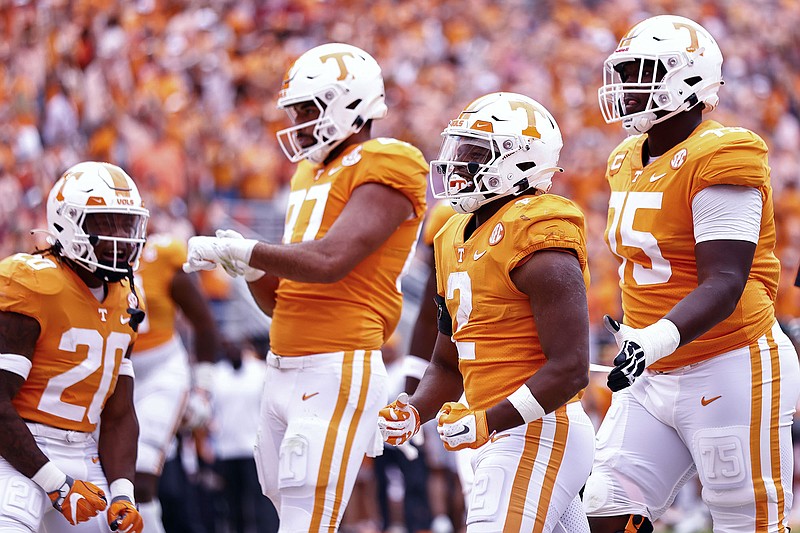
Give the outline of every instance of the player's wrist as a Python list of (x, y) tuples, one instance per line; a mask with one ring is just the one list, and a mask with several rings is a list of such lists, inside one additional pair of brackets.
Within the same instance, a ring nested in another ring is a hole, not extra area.
[(640, 343), (645, 355), (646, 366), (649, 366), (655, 362), (673, 353), (680, 346), (680, 333), (674, 323), (667, 319), (663, 318), (658, 321), (640, 330), (638, 335)]
[(31, 480), (43, 489), (47, 493), (51, 493), (60, 490), (67, 481), (67, 475), (56, 466), (52, 461), (47, 461), (31, 478)]
[(241, 262), (248, 266), (254, 249), (259, 241), (252, 239), (231, 239), (228, 240), (228, 246), (229, 252), (232, 258)]
[(212, 390), (216, 372), (215, 366), (213, 363), (206, 361), (201, 361), (194, 364), (193, 371), (194, 369), (194, 386), (207, 392)]
[(110, 499), (111, 503), (119, 499), (125, 499), (129, 501), (135, 506), (134, 491), (134, 485), (129, 479), (123, 478), (118, 478), (109, 485)]
[(527, 424), (545, 416), (546, 412), (539, 402), (535, 398), (527, 385), (523, 383), (519, 388), (506, 398), (519, 413), (526, 425)]
[(404, 357), (402, 365), (402, 371), (405, 376), (421, 380), (427, 367), (428, 367), (429, 361), (421, 357), (411, 354), (409, 354)]

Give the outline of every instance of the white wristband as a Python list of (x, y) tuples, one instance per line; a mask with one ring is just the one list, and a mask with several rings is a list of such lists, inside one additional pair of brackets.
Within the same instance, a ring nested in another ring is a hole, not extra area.
[(111, 483), (109, 487), (110, 495), (110, 502), (119, 497), (126, 497), (131, 503), (135, 505), (134, 492), (134, 486), (132, 482), (125, 478), (119, 478)]
[(194, 383), (196, 387), (208, 392), (211, 392), (215, 378), (216, 368), (213, 363), (204, 361), (198, 362), (194, 365)]
[(31, 480), (41, 487), (46, 493), (50, 493), (59, 489), (65, 484), (67, 478), (66, 474), (59, 469), (52, 461), (47, 461), (31, 478)]
[(405, 376), (421, 380), (429, 364), (429, 361), (418, 356), (409, 354), (404, 357), (402, 367), (402, 371)]
[(680, 343), (680, 334), (674, 323), (667, 319), (661, 319), (655, 323), (640, 330), (637, 336), (639, 341), (645, 355), (646, 366), (650, 366), (653, 363), (673, 353), (678, 347)]
[(32, 360), (22, 355), (14, 354), (0, 354), (0, 370), (5, 370), (21, 376), (23, 379), (27, 379), (31, 369), (32, 369)]
[(516, 409), (519, 412), (526, 424), (543, 417), (546, 413), (544, 409), (532, 394), (528, 386), (523, 383), (517, 390), (506, 398)]
[(253, 250), (259, 241), (252, 239), (244, 239), (228, 238), (228, 248), (233, 258), (243, 262), (245, 265), (249, 265)]

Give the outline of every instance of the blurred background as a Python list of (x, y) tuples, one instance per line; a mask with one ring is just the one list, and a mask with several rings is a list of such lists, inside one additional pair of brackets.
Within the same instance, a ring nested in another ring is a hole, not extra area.
[[(778, 301), (778, 318), (796, 340), (800, 331), (800, 289), (793, 287), (800, 257), (800, 21), (800, 2), (793, 0), (581, 0), (181, 0), (0, 0), (0, 256), (35, 248), (29, 229), (45, 227), (44, 201), (51, 185), (68, 166), (85, 159), (108, 161), (123, 167), (134, 177), (154, 213), (151, 229), (182, 235), (211, 234), (216, 227), (233, 227), (249, 235), (277, 241), (282, 231), (284, 198), (293, 168), (278, 147), (274, 133), (288, 123), (274, 105), (282, 78), (291, 61), (312, 46), (333, 41), (347, 42), (369, 51), (383, 67), (389, 116), (375, 124), (375, 133), (415, 143), (430, 160), (437, 154), (442, 127), (476, 96), (500, 90), (524, 93), (543, 103), (556, 117), (565, 141), (561, 162), (565, 172), (556, 176), (552, 192), (573, 198), (587, 213), (591, 275), (590, 310), (598, 341), (593, 357), (599, 361), (609, 340), (599, 331), (602, 314), (620, 315), (616, 263), (603, 242), (608, 193), (603, 176), (607, 156), (624, 135), (620, 126), (603, 124), (596, 95), (603, 61), (631, 25), (654, 14), (671, 13), (695, 19), (716, 37), (724, 56), (721, 104), (708, 118), (757, 131), (769, 144), (778, 234), (778, 254), (783, 266)], [(250, 328), (241, 325), (253, 310), (241, 305), (243, 290), (223, 277), (211, 273), (202, 280), (228, 338), (241, 342), (265, 335), (263, 321)], [(420, 260), (403, 285), (409, 300), (392, 349), (402, 356), (427, 268)], [(347, 520), (343, 529), (375, 520), (375, 512), (363, 519)], [(595, 412), (602, 419), (602, 398)], [(449, 511), (457, 528), (457, 511)]]

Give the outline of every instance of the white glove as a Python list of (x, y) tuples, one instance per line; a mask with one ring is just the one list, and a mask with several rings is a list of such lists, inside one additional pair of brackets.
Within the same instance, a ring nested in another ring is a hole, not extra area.
[(202, 236), (197, 236), (189, 238), (188, 245), (187, 261), (183, 264), (183, 270), (188, 273), (203, 270), (213, 270), (217, 264), (221, 264), (227, 273), (234, 277), (245, 274), (244, 265), (248, 265), (253, 250), (258, 241), (250, 239), (221, 238)]
[(419, 431), (420, 425), (420, 417), (416, 408), (408, 403), (408, 394), (402, 391), (395, 401), (379, 411), (378, 426), (384, 441), (395, 446), (401, 445), (410, 439)]
[(613, 362), (616, 367), (609, 372), (607, 384), (609, 388), (615, 392), (630, 386), (643, 372), (646, 367), (675, 351), (680, 343), (680, 334), (674, 323), (666, 319), (662, 319), (651, 325), (641, 329), (632, 328), (613, 319), (608, 315), (604, 315), (604, 324), (606, 329), (614, 335), (619, 351)]
[(205, 427), (211, 419), (213, 414), (213, 408), (211, 403), (211, 399), (207, 391), (197, 388), (193, 388), (189, 393), (182, 419), (181, 428), (189, 430)]
[[(237, 263), (236, 267), (241, 269), (244, 273), (243, 276), (246, 282), (251, 282), (256, 281), (265, 275), (265, 271), (251, 267), (246, 263)], [(228, 229), (217, 229), (215, 233), (217, 238), (224, 238), (246, 240), (242, 234), (234, 230)], [(226, 272), (230, 275), (234, 277), (238, 275), (231, 272), (226, 269)]]

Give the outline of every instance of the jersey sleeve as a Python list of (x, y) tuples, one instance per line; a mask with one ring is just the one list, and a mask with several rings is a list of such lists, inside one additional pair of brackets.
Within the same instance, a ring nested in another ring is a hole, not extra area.
[(356, 186), (366, 183), (379, 183), (397, 190), (406, 196), (412, 203), (415, 215), (419, 217), (424, 215), (426, 207), (427, 176), (428, 166), (421, 152), (413, 146), (407, 143), (392, 139), (374, 139), (365, 144), (364, 151), (364, 156), (369, 158), (369, 165), (363, 165), (364, 170), (361, 176), (354, 185)]
[(515, 237), (515, 249), (519, 251), (514, 255), (509, 265), (511, 270), (533, 253), (544, 249), (555, 248), (572, 250), (576, 255), (583, 271), (587, 271), (587, 261), (586, 240), (583, 214), (571, 201), (553, 195), (547, 195), (540, 198), (547, 205), (520, 204), (517, 214), (510, 210), (512, 223), (518, 227), (512, 229)]
[(42, 311), (43, 294), (56, 294), (59, 290), (58, 284), (47, 275), (46, 270), (50, 268), (48, 262), (53, 265), (51, 270), (56, 271), (55, 264), (49, 259), (39, 256), (33, 256), (26, 254), (17, 254), (6, 259), (0, 263), (0, 311), (17, 313), (34, 318), (44, 327), (42, 323), (45, 315)]
[(692, 197), (705, 188), (715, 185), (735, 185), (759, 188), (767, 184), (770, 175), (767, 158), (767, 146), (759, 136), (746, 130), (724, 134), (717, 146), (716, 150), (711, 151), (704, 157), (703, 168), (695, 174), (695, 181), (691, 193)]

